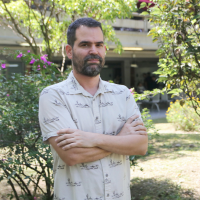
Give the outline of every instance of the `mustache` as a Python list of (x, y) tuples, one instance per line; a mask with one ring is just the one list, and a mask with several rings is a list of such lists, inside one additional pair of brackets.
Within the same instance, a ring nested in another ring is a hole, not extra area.
[(84, 62), (85, 64), (88, 60), (93, 59), (98, 59), (100, 62), (101, 64), (103, 60), (100, 56), (96, 55), (89, 55), (84, 58)]

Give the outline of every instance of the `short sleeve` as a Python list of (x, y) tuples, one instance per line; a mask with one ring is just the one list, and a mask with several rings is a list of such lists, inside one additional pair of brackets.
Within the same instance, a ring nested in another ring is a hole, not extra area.
[(50, 137), (57, 136), (57, 131), (61, 129), (68, 128), (77, 128), (72, 118), (70, 113), (67, 108), (63, 100), (57, 91), (52, 89), (44, 89), (41, 94), (39, 100), (39, 121), (43, 139), (44, 143), (48, 143), (48, 141), (47, 141)]
[(142, 120), (140, 111), (137, 105), (133, 96), (128, 88), (126, 88), (126, 120), (129, 120), (127, 119), (134, 115), (138, 115), (141, 117), (138, 117)]

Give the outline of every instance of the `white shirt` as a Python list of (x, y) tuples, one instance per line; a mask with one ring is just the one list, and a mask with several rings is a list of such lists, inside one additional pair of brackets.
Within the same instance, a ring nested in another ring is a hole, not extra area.
[[(132, 95), (127, 87), (100, 80), (98, 90), (94, 96), (83, 89), (74, 76), (72, 71), (67, 79), (57, 84), (48, 87), (43, 90), (40, 97), (39, 108), (39, 118), (43, 139), (44, 142), (48, 143), (48, 138), (55, 136), (57, 136), (57, 131), (64, 128), (74, 128), (89, 132), (113, 135), (113, 137), (118, 134), (128, 118), (136, 114), (141, 115)], [(54, 200), (110, 200), (114, 199), (121, 200), (131, 200), (130, 191), (130, 169), (129, 156), (121, 155), (113, 153), (102, 159), (88, 163), (83, 163), (72, 166), (68, 166), (58, 155), (51, 145), (54, 162), (53, 170), (54, 172)]]

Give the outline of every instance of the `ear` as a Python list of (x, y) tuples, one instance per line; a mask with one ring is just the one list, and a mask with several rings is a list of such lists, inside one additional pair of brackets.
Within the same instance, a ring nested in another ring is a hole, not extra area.
[(68, 58), (71, 59), (72, 59), (72, 48), (68, 43), (66, 46), (66, 53)]

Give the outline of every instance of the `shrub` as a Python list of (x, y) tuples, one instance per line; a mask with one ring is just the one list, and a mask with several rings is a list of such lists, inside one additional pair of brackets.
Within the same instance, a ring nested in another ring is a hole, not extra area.
[[(38, 104), (39, 94), (42, 89), (48, 85), (51, 79), (44, 80), (43, 77), (36, 74), (28, 76), (23, 76), (19, 74), (14, 74), (9, 81), (1, 75), (0, 78), (0, 96), (1, 100), (0, 105), (0, 141), (1, 139), (0, 147), (4, 149), (3, 157), (0, 161), (0, 168), (4, 171), (0, 176), (0, 181), (3, 179), (7, 179), (12, 189), (17, 200), (21, 198), (33, 200), (37, 193), (42, 194), (46, 200), (52, 199), (52, 189), (53, 183), (52, 174), (52, 155), (49, 146), (43, 144), (38, 120)], [(22, 189), (22, 195), (17, 194), (14, 184), (15, 183)], [(45, 186), (42, 189), (38, 183), (44, 180)], [(30, 183), (31, 187), (28, 187)]]
[[(176, 129), (180, 130), (189, 131), (200, 131), (200, 123), (198, 114), (195, 111), (191, 100), (175, 100), (177, 101), (173, 103), (171, 102), (169, 109), (168, 107), (167, 116), (167, 121), (174, 124), (176, 128)], [(194, 101), (198, 101), (200, 100), (196, 100)], [(199, 108), (196, 109), (200, 110)]]
[[(6, 68), (4, 64), (0, 69), (0, 144), (2, 155), (3, 155), (0, 161), (0, 167), (2, 170), (0, 174), (0, 180), (7, 179), (8, 184), (11, 186), (14, 194), (8, 194), (11, 200), (14, 196), (16, 200), (24, 199), (29, 200), (38, 199), (49, 200), (53, 199), (53, 174), (52, 157), (50, 147), (42, 142), (41, 133), (38, 118), (38, 104), (40, 92), (47, 86), (57, 82), (61, 81), (66, 77), (57, 76), (56, 72), (56, 68), (54, 64), (46, 60), (46, 56), (37, 56), (33, 54), (16, 52), (21, 59), (27, 63), (33, 62), (33, 69), (32, 73), (28, 75), (14, 74), (10, 77), (6, 77)], [(16, 189), (16, 185), (20, 186), (21, 191), (20, 195)], [(44, 186), (41, 188), (42, 181)]]

